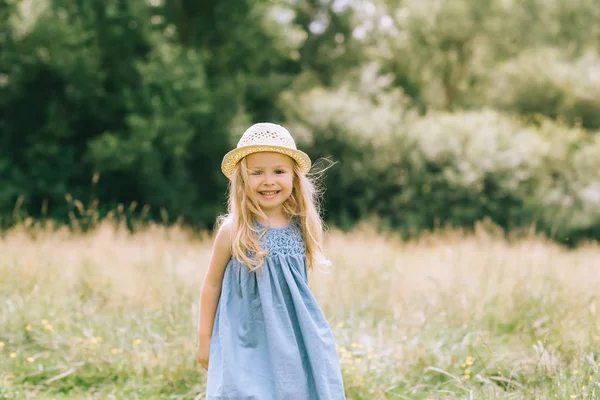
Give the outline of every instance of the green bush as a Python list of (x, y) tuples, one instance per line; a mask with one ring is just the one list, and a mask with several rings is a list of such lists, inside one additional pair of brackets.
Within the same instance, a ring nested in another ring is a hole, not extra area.
[[(433, 113), (415, 122), (408, 130), (409, 139), (416, 143), (421, 159), (418, 163), (428, 166), (426, 180), (440, 182), (423, 201), (427, 206), (420, 208), (419, 213), (430, 213), (432, 208), (441, 220), (457, 226), (470, 225), (486, 216), (502, 226), (530, 224), (531, 216), (524, 213), (525, 195), (533, 184), (534, 174), (538, 167), (543, 141), (533, 129), (520, 126), (515, 120), (492, 111), (481, 112)], [(420, 181), (411, 184), (421, 185)]]
[(393, 199), (401, 185), (401, 178), (394, 171), (410, 165), (404, 155), (410, 147), (408, 143), (403, 144), (397, 139), (396, 148), (390, 148), (391, 140), (404, 137), (400, 132), (405, 129), (408, 121), (416, 116), (411, 113), (405, 113), (400, 105), (407, 102), (401, 91), (394, 89), (382, 92), (389, 84), (384, 78), (378, 78), (376, 69), (369, 67), (356, 80), (355, 84), (348, 84), (334, 90), (318, 88), (309, 91), (287, 92), (282, 97), (282, 108), (286, 110), (289, 128), (298, 139), (298, 145), (305, 149), (313, 159), (328, 158), (338, 164), (327, 170), (325, 177), (326, 194), (325, 199), (326, 218), (342, 228), (348, 228), (362, 218), (386, 212), (385, 208), (399, 205), (386, 203), (385, 199)]
[[(1, 69), (7, 71), (8, 82), (2, 97), (6, 117), (1, 127), (3, 144), (0, 149), (0, 159), (9, 163), (0, 163), (0, 180), (4, 189), (0, 199), (0, 212), (8, 215), (20, 196), (23, 200), (23, 210), (37, 217), (47, 208), (49, 217), (65, 220), (70, 207), (64, 196), (87, 202), (98, 200), (101, 215), (120, 204), (136, 202), (149, 206), (151, 216), (161, 219), (161, 209), (168, 210), (171, 217), (181, 216), (190, 221), (209, 223), (220, 208), (215, 193), (224, 191), (224, 182), (209, 176), (199, 188), (188, 164), (216, 151), (224, 152), (229, 146), (224, 125), (210, 137), (205, 132), (211, 128), (212, 95), (205, 78), (205, 61), (194, 50), (182, 47), (151, 22), (151, 13), (146, 5), (139, 1), (123, 4), (112, 0), (100, 7), (89, 4), (78, 7), (73, 4), (67, 13), (58, 2), (43, 10), (26, 30), (7, 38), (7, 51), (3, 55)], [(99, 176), (92, 190), (92, 176)], [(206, 207), (196, 207), (200, 203), (211, 204)], [(222, 109), (223, 116), (229, 111)]]
[(502, 64), (491, 74), (488, 94), (489, 104), (499, 108), (524, 114), (539, 114), (564, 120), (572, 124), (579, 124), (588, 129), (600, 129), (600, 76), (598, 72), (600, 57), (596, 51), (589, 51), (572, 62), (558, 49), (545, 48), (523, 52), (515, 58)]
[(529, 202), (536, 209), (539, 216), (539, 221), (546, 231), (553, 232), (575, 239), (579, 237), (600, 237), (600, 136), (591, 134), (579, 128), (570, 128), (544, 119), (538, 129), (540, 136), (544, 138), (545, 144), (540, 164), (536, 172), (535, 189)]
[(600, 178), (599, 139), (580, 129), (573, 129), (545, 119), (539, 126), (527, 125), (516, 118), (489, 110), (453, 113), (431, 113), (420, 118), (404, 109), (402, 95), (396, 90), (384, 90), (369, 100), (360, 93), (362, 89), (341, 88), (333, 91), (315, 90), (296, 97), (289, 95), (283, 101), (295, 101), (295, 112), (288, 116), (296, 122), (291, 125), (296, 132), (301, 132), (311, 155), (330, 158), (339, 163), (327, 172), (327, 190), (325, 199), (330, 219), (345, 228), (363, 217), (376, 216), (389, 226), (407, 232), (434, 228), (439, 225), (469, 226), (487, 217), (506, 229), (535, 225), (541, 230), (562, 240), (568, 237), (596, 236), (600, 225)]
[[(202, 2), (184, 1), (175, 3), (108, 0), (102, 3), (53, 0), (32, 12), (22, 12), (17, 2), (0, 6), (0, 28), (0, 107), (3, 111), (0, 131), (0, 225), (9, 225), (25, 215), (66, 221), (74, 203), (95, 206), (101, 217), (113, 210), (138, 203), (150, 218), (171, 222), (177, 217), (199, 228), (212, 227), (216, 215), (224, 210), (224, 195), (227, 181), (218, 168), (222, 157), (230, 148), (230, 134), (239, 119), (269, 118), (278, 113), (273, 104), (279, 93), (295, 73), (284, 74), (289, 50), (269, 39), (272, 34), (262, 28), (269, 21), (257, 18), (266, 5), (263, 1), (235, 1), (235, 13), (227, 1)], [(16, 204), (22, 215), (14, 218), (12, 211)]]

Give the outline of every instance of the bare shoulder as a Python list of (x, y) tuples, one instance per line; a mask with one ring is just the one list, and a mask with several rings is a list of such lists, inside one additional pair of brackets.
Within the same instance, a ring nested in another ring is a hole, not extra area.
[(230, 217), (228, 217), (223, 219), (218, 230), (217, 235), (222, 235), (226, 234), (231, 235), (231, 234), (233, 230), (233, 219)]
[(230, 252), (231, 247), (233, 232), (233, 222), (231, 218), (225, 218), (222, 222), (217, 232), (215, 239), (215, 247), (223, 250), (226, 249)]
[(231, 221), (223, 220), (216, 234), (214, 241), (212, 254), (206, 278), (208, 283), (216, 287), (220, 287), (224, 272), (227, 264), (232, 254), (232, 237), (233, 225)]

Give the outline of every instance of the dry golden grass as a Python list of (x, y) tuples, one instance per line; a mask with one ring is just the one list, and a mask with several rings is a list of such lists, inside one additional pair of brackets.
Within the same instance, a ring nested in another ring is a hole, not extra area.
[[(570, 251), (537, 237), (511, 242), (482, 230), (477, 233), (441, 232), (405, 243), (392, 235), (379, 234), (366, 227), (345, 234), (332, 229), (326, 243), (334, 267), (329, 273), (312, 272), (309, 283), (330, 322), (338, 344), (349, 399), (590, 398), (600, 397), (598, 365), (600, 338), (597, 304), (600, 297), (600, 245), (590, 244)], [(211, 249), (210, 237), (193, 235), (180, 228), (153, 226), (132, 235), (107, 222), (92, 232), (84, 234), (15, 228), (0, 239), (0, 398), (203, 398), (205, 374), (194, 361), (197, 302), (200, 287)]]

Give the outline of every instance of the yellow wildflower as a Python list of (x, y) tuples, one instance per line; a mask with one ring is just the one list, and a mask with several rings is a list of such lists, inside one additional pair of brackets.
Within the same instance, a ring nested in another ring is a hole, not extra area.
[(45, 319), (44, 318), (41, 322), (42, 325), (47, 325), (48, 323), (49, 322)]
[(99, 337), (94, 337), (90, 339), (90, 340), (92, 344), (96, 344), (102, 341), (102, 337), (98, 336)]
[(10, 353), (10, 358), (16, 358), (17, 356), (17, 354), (13, 352), (14, 353)]
[(32, 357), (27, 357), (27, 361), (29, 362), (33, 362), (34, 360), (34, 358)]
[(4, 342), (0, 341), (0, 348), (3, 348), (5, 346)]
[(31, 331), (32, 327), (32, 326), (28, 324), (25, 329), (28, 331)]
[(137, 339), (135, 340), (134, 340), (133, 344), (135, 345), (139, 345), (142, 341), (141, 339)]

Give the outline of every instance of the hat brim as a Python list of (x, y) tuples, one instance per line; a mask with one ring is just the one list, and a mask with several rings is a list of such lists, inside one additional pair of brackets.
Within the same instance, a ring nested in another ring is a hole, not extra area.
[(239, 148), (237, 148), (229, 152), (224, 156), (221, 167), (222, 171), (227, 178), (231, 179), (237, 164), (241, 159), (251, 154), (259, 152), (274, 152), (286, 155), (295, 160), (303, 174), (307, 174), (310, 170), (311, 166), (311, 160), (307, 154), (299, 150), (296, 150), (285, 147), (266, 145), (250, 145)]

